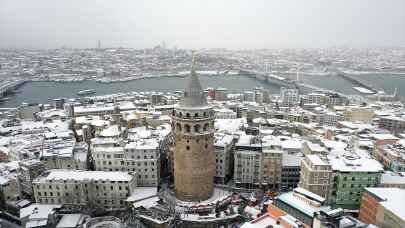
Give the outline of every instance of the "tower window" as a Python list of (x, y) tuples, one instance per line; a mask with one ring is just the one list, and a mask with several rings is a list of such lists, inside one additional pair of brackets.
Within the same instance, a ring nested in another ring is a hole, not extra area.
[(197, 133), (201, 132), (200, 131), (200, 125), (196, 124), (198, 125), (194, 125), (194, 131)]
[(209, 125), (207, 122), (205, 125), (204, 123), (203, 131), (208, 131)]
[(207, 112), (204, 112), (203, 115), (205, 118), (207, 116)]
[(190, 133), (190, 126), (186, 124), (185, 127), (186, 133)]
[(198, 118), (199, 114), (198, 116), (198, 113), (195, 113), (194, 116), (196, 118)]
[(182, 112), (179, 112), (179, 116), (182, 117)]
[(190, 113), (186, 113), (186, 118), (190, 118)]

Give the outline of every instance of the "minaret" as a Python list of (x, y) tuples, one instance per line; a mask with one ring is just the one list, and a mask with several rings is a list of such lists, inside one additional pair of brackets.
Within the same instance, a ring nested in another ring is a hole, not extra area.
[(181, 100), (177, 105), (172, 115), (173, 131), (175, 141), (174, 164), (174, 178), (176, 198), (186, 201), (197, 201), (209, 199), (213, 192), (213, 184), (216, 166), (213, 144), (214, 136), (214, 113), (211, 107), (207, 103), (206, 98), (195, 70), (195, 59), (193, 53), (193, 60), (192, 67), (187, 87)]

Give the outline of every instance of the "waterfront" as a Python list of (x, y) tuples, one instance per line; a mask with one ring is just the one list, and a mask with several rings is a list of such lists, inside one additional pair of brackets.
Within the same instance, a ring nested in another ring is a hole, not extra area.
[[(51, 99), (63, 97), (68, 98), (78, 97), (77, 92), (81, 90), (90, 89), (95, 89), (98, 95), (136, 91), (153, 91), (168, 92), (180, 90), (184, 88), (185, 78), (175, 77), (171, 78), (167, 77), (161, 77), (159, 78), (152, 78), (136, 80), (126, 82), (104, 83), (93, 81), (71, 82), (66, 83), (58, 82), (28, 82), (18, 89), (18, 93), (9, 96), (9, 99), (0, 103), (0, 107), (15, 107), (19, 105), (23, 102), (36, 103), (49, 103)], [(279, 93), (280, 86), (260, 81), (244, 75), (220, 76), (211, 76), (201, 75), (200, 78), (203, 87), (223, 87), (228, 88), (229, 92), (240, 92), (246, 90), (251, 90), (255, 87), (263, 87), (270, 90), (271, 93)], [(351, 89), (354, 85), (344, 79), (334, 76), (303, 75), (301, 78), (303, 82), (339, 92), (347, 94), (358, 94), (355, 90)], [(357, 76), (379, 88), (383, 89), (388, 92), (393, 92), (394, 88), (398, 86), (400, 95), (405, 97), (405, 75), (385, 74), (368, 74)]]
[[(135, 80), (126, 82), (104, 83), (94, 81), (72, 82), (67, 83), (55, 82), (28, 82), (18, 89), (19, 92), (9, 97), (10, 99), (0, 103), (0, 107), (15, 107), (19, 105), (23, 102), (36, 103), (49, 103), (51, 99), (64, 97), (67, 98), (78, 97), (77, 92), (81, 90), (92, 89), (96, 89), (96, 95), (98, 95), (136, 91), (150, 91), (169, 92), (181, 90), (185, 87), (186, 78), (175, 77), (171, 78), (167, 77), (162, 77), (158, 78), (154, 78)], [(271, 93), (279, 93), (279, 87), (274, 85), (264, 83), (260, 81), (243, 75), (223, 76), (209, 76), (201, 75), (200, 79), (203, 87), (225, 87), (231, 92), (236, 92), (254, 89), (252, 88), (261, 86), (271, 91)]]

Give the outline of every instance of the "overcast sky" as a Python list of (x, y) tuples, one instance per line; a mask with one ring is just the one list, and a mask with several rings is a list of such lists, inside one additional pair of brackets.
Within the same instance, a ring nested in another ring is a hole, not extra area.
[(165, 41), (168, 47), (176, 45), (180, 48), (217, 48), (221, 47), (236, 49), (267, 48), (310, 48), (338, 46), (365, 47), (386, 46), (405, 46), (405, 0), (281, 0), (277, 1), (267, 0), (182, 0), (26, 0), (0, 0), (0, 48), (57, 48), (62, 46), (82, 48), (96, 47), (99, 39), (103, 47), (129, 47), (138, 48), (151, 47)]

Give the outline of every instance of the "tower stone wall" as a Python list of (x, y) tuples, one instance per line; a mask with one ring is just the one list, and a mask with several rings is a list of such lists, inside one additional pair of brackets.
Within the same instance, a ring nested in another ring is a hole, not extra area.
[[(213, 112), (210, 110), (204, 110), (198, 118), (192, 117), (188, 118), (179, 116), (179, 113), (186, 114), (188, 110), (182, 110), (176, 109), (173, 119), (175, 144), (174, 163), (174, 177), (176, 198), (187, 201), (196, 201), (209, 199), (213, 192), (213, 183), (215, 172), (215, 156), (213, 144), (214, 136), (214, 121)], [(204, 117), (204, 112), (207, 115)]]

